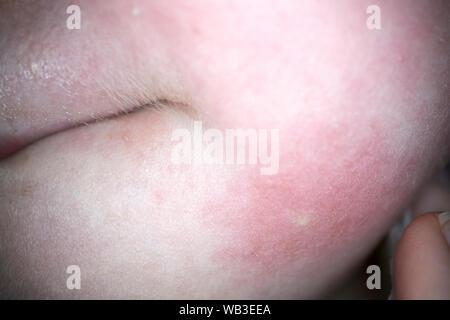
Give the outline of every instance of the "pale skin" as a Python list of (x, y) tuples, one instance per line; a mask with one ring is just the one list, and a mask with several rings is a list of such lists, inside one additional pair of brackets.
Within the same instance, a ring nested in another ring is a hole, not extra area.
[[(382, 11), (382, 30), (368, 31), (366, 8), (374, 1), (177, 1), (77, 1), (82, 13), (81, 30), (66, 29), (68, 1), (4, 2), (0, 4), (0, 202), (0, 285), (3, 296), (35, 298), (320, 298), (372, 249), (431, 176), (450, 160), (449, 63), (449, 4), (445, 1), (377, 1)], [(207, 166), (175, 165), (170, 162), (172, 130), (182, 127), (190, 128), (194, 119), (211, 128), (274, 128), (280, 131), (280, 172), (265, 177), (255, 165)], [(66, 267), (75, 264), (82, 269), (82, 290), (66, 290)], [(116, 115), (120, 110), (135, 111), (127, 115)]]

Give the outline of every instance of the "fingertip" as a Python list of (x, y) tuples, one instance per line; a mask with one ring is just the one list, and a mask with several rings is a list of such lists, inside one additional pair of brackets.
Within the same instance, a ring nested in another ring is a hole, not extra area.
[(414, 219), (407, 228), (401, 238), (397, 248), (394, 260), (394, 273), (395, 295), (397, 299), (450, 299), (450, 248), (447, 242), (442, 229), (439, 218), (437, 213), (428, 213), (419, 216)]
[(448, 245), (450, 246), (450, 212), (443, 212), (445, 213), (441, 213), (438, 215), (438, 219), (441, 226), (441, 229), (446, 240)]

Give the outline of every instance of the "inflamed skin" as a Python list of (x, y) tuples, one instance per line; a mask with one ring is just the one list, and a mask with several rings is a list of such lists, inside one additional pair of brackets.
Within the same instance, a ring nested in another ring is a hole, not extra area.
[[(5, 1), (0, 12), (0, 230), (0, 289), (2, 297), (59, 298), (310, 298), (324, 294), (367, 255), (432, 174), (449, 159), (450, 140), (449, 83), (449, 1), (376, 1), (381, 10), (381, 30), (370, 30), (366, 26), (368, 1), (125, 1), (77, 1), (81, 11), (81, 29), (66, 29), (66, 3)], [(176, 163), (170, 160), (176, 143), (172, 138), (177, 129), (191, 131), (200, 120), (205, 130), (251, 129), (255, 132), (276, 130), (279, 149), (276, 174), (261, 174), (261, 166), (249, 163), (211, 164)], [(72, 265), (80, 266), (81, 290), (66, 289), (66, 268)]]

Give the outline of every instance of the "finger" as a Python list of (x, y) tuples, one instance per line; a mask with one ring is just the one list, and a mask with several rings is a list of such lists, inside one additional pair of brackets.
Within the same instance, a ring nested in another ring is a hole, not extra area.
[(450, 240), (448, 234), (446, 239), (445, 232), (449, 232), (450, 224), (449, 213), (443, 214), (429, 213), (417, 217), (411, 223), (405, 231), (398, 245), (394, 261), (394, 276), (395, 294), (397, 299), (450, 299), (450, 247), (447, 241)]

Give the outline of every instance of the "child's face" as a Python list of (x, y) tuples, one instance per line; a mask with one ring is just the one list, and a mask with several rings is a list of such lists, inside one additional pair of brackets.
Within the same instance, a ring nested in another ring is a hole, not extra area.
[[(369, 30), (366, 25), (368, 1), (116, 1), (77, 1), (81, 9), (81, 30), (66, 29), (66, 7), (71, 3), (45, 1), (1, 4), (0, 17), (0, 153), (4, 156), (0, 163), (0, 288), (10, 296), (45, 297), (248, 298), (312, 297), (323, 292), (376, 244), (430, 175), (449, 158), (449, 5), (444, 1), (377, 1), (381, 11), (381, 30)], [(225, 135), (227, 129), (279, 130), (279, 153), (277, 169), (270, 174), (261, 174), (262, 164), (176, 164), (173, 160), (175, 129), (186, 128), (193, 131), (193, 120), (200, 120), (204, 131), (212, 127)], [(82, 291), (66, 289), (66, 267), (78, 264), (82, 273)], [(158, 99), (158, 109), (149, 107), (129, 114), (107, 117), (121, 109), (130, 110)], [(11, 153), (31, 142), (35, 142), (16, 153)]]

